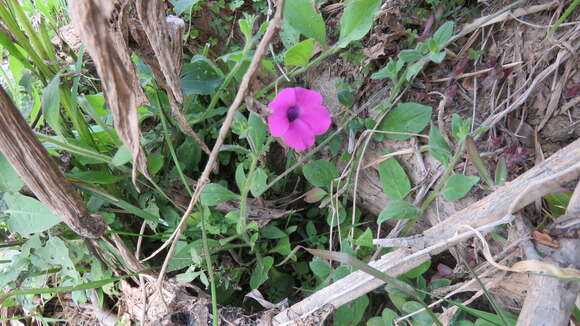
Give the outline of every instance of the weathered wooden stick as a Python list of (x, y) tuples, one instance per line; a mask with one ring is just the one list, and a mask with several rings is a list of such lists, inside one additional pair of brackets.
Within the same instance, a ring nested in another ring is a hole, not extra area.
[(2, 87), (0, 85), (0, 150), (38, 199), (42, 202), (64, 221), (71, 229), (81, 236), (89, 238), (99, 238), (105, 230), (106, 224), (100, 216), (89, 214), (84, 203), (58, 168), (50, 155), (42, 145)]
[[(516, 326), (562, 326), (569, 325), (570, 321), (570, 315), (574, 306), (575, 301), (580, 291), (580, 284), (576, 281), (569, 281), (537, 275), (533, 275), (529, 280), (529, 289)], [(548, 256), (544, 258), (544, 261), (564, 267), (568, 267), (571, 265), (577, 269), (580, 264), (580, 239), (569, 238), (559, 240), (560, 244), (560, 248), (556, 249)], [(566, 214), (561, 216), (558, 221), (565, 219), (569, 220), (576, 219), (580, 219), (580, 181), (576, 187), (567, 209)]]
[[(549, 182), (542, 187), (532, 187), (533, 191), (528, 191), (528, 186), (534, 186), (540, 181), (563, 171), (570, 171), (563, 174), (559, 181), (561, 183), (576, 179), (580, 173), (580, 138), (556, 153), (545, 161), (529, 170), (520, 176), (481, 200), (454, 214), (442, 222), (423, 232), (425, 243), (431, 250), (411, 250), (402, 248), (385, 255), (370, 265), (392, 276), (399, 276), (429, 259), (431, 255), (437, 254), (456, 244), (459, 241), (447, 241), (457, 234), (466, 232), (465, 224), (474, 228), (478, 228), (492, 224), (505, 218), (511, 210), (516, 211), (531, 203), (546, 194), (558, 189), (559, 183)], [(310, 296), (275, 316), (273, 321), (273, 325), (293, 325), (294, 321), (313, 313), (328, 304), (338, 307), (363, 295), (384, 284), (381, 280), (375, 278), (361, 271), (356, 271)]]

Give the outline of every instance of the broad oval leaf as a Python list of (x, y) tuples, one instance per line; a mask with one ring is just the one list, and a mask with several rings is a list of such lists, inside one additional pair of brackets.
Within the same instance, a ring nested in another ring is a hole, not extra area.
[(307, 37), (312, 38), (322, 44), (325, 44), (326, 32), (325, 24), (320, 13), (317, 13), (311, 0), (293, 0), (285, 2), (284, 15), (284, 19), (291, 26), (301, 34)]
[(248, 133), (253, 145), (254, 151), (255, 149), (256, 154), (261, 155), (265, 145), (268, 133), (268, 130), (266, 125), (261, 118), (252, 112), (249, 117), (248, 124), (249, 128)]
[(433, 39), (440, 49), (444, 48), (452, 37), (454, 28), (454, 22), (450, 21), (448, 21), (445, 23), (440, 27), (438, 29), (435, 33), (433, 37)]
[[(401, 200), (411, 190), (411, 184), (409, 179), (404, 170), (396, 159), (393, 157), (379, 163), (378, 167), (380, 179), (385, 193), (391, 200)], [(388, 155), (388, 152), (383, 153)]]
[(419, 60), (423, 57), (421, 53), (417, 50), (411, 49), (406, 49), (408, 50), (403, 50), (399, 53), (399, 57), (402, 61), (410, 63), (415, 62)]
[(191, 7), (196, 4), (201, 0), (170, 0), (170, 2), (174, 7), (174, 9), (177, 15), (180, 15), (191, 8)]
[(318, 257), (314, 257), (312, 261), (309, 264), (310, 268), (315, 275), (322, 279), (326, 278), (330, 273), (332, 270), (331, 266), (327, 263)]
[(252, 183), (250, 186), (250, 190), (253, 196), (255, 197), (259, 197), (266, 190), (267, 184), (267, 175), (263, 168), (258, 167), (255, 171), (253, 177)]
[(306, 66), (311, 58), (313, 54), (314, 39), (307, 39), (295, 45), (289, 49), (285, 54), (284, 58), (284, 62), (286, 65), (301, 66)]
[(374, 17), (378, 9), (381, 2), (380, 0), (348, 0), (341, 21), (340, 38), (339, 36), (338, 46), (342, 48), (346, 47), (350, 42), (359, 40), (365, 36), (371, 28), (373, 23)]
[(449, 162), (452, 154), (449, 146), (445, 140), (442, 136), (438, 127), (431, 125), (429, 136), (429, 151), (432, 156), (441, 163), (445, 166), (450, 163)]
[(318, 160), (307, 163), (303, 168), (303, 174), (306, 179), (310, 183), (315, 186), (322, 187), (329, 186), (332, 180), (338, 177), (338, 172), (335, 166), (329, 162), (325, 160)]
[(239, 198), (239, 195), (236, 194), (219, 184), (214, 183), (210, 183), (204, 187), (203, 191), (200, 198), (202, 204), (209, 206), (214, 206), (233, 199)]
[(252, 289), (256, 289), (268, 279), (268, 274), (270, 270), (273, 265), (274, 260), (271, 256), (267, 256), (257, 262), (258, 263), (251, 276), (250, 282), (250, 286)]
[(45, 206), (39, 201), (33, 198), (22, 195), (18, 193), (7, 193), (2, 197), (9, 209), (4, 212), (10, 215), (7, 223), (8, 229), (12, 232), (16, 232), (23, 236), (44, 231), (63, 221), (55, 215)]
[(478, 176), (452, 175), (449, 179), (443, 191), (443, 195), (449, 200), (457, 200), (463, 198), (479, 180)]
[(210, 95), (214, 93), (216, 89), (220, 86), (223, 80), (223, 73), (208, 59), (199, 55), (195, 55), (190, 63), (184, 64), (181, 79), (182, 87), (185, 95)]
[(388, 204), (380, 214), (377, 223), (380, 224), (389, 219), (403, 219), (412, 218), (416, 217), (418, 212), (417, 208), (410, 203), (406, 201), (402, 200), (397, 200)]
[[(380, 129), (384, 131), (414, 133), (419, 133), (428, 125), (431, 119), (432, 108), (428, 106), (416, 103), (402, 103), (392, 110), (385, 118), (380, 125)], [(384, 137), (400, 140), (405, 140), (411, 137), (410, 135), (388, 134)]]
[(24, 183), (8, 161), (6, 159), (0, 152), (0, 192), (15, 192), (19, 191), (22, 187)]

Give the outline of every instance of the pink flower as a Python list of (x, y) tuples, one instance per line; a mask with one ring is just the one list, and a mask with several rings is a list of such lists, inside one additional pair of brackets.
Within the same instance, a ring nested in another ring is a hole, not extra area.
[(317, 92), (312, 90), (301, 88), (286, 88), (279, 93), (276, 97), (268, 106), (274, 111), (268, 118), (268, 122), (270, 133), (276, 137), (282, 137), (287, 145), (297, 150), (304, 150), (314, 145), (316, 135), (322, 135), (327, 131), (332, 123), (328, 109), (323, 106), (323, 97)]

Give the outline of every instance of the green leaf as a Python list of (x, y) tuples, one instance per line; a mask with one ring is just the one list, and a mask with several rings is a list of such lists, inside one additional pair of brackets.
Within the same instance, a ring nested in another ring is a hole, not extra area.
[(431, 267), (431, 260), (427, 260), (416, 267), (403, 274), (403, 276), (408, 278), (410, 279), (414, 279), (423, 274)]
[(214, 206), (232, 199), (236, 199), (240, 197), (238, 194), (236, 194), (219, 184), (214, 183), (210, 183), (204, 187), (203, 191), (201, 195), (200, 199), (203, 205), (210, 206)]
[(246, 179), (245, 171), (244, 168), (243, 163), (239, 163), (241, 164), (238, 164), (235, 172), (235, 178), (236, 184), (240, 192), (241, 192), (245, 185)]
[(261, 229), (260, 232), (261, 236), (267, 239), (280, 239), (288, 236), (287, 235), (287, 234), (276, 226), (268, 224), (268, 225)]
[(474, 326), (496, 326), (497, 324), (491, 322), (484, 319), (477, 319), (475, 322)]
[(373, 247), (373, 236), (372, 232), (370, 228), (367, 228), (356, 240), (355, 244), (359, 246), (368, 247)]
[(423, 68), (424, 62), (422, 61), (418, 62), (417, 62), (409, 66), (406, 72), (405, 78), (407, 81), (411, 81), (419, 72)]
[(440, 49), (444, 48), (452, 37), (454, 29), (454, 22), (450, 21), (449, 21), (445, 23), (434, 33), (433, 39), (436, 43)]
[(326, 31), (325, 24), (321, 15), (322, 14), (317, 13), (311, 0), (293, 0), (291, 1), (286, 1), (284, 11), (284, 20), (293, 28), (308, 38), (312, 38), (322, 44), (326, 44)]
[(479, 175), (482, 177), (489, 187), (493, 187), (495, 183), (491, 178), (491, 176), (477, 149), (477, 146), (473, 138), (469, 134), (465, 140), (465, 147), (469, 158), (477, 170)]
[(268, 279), (268, 274), (273, 264), (274, 260), (271, 256), (265, 256), (262, 260), (258, 260), (258, 263), (251, 276), (250, 282), (250, 286), (252, 289), (256, 289)]
[(393, 61), (391, 57), (388, 64), (387, 65), (377, 72), (371, 75), (371, 79), (381, 79), (388, 78), (392, 80), (396, 80), (398, 73), (403, 67), (405, 63), (403, 60), (401, 60)]
[(8, 228), (11, 232), (16, 232), (23, 236), (44, 231), (63, 221), (55, 215), (45, 206), (39, 201), (33, 198), (22, 195), (18, 193), (7, 193), (2, 197), (9, 209), (4, 212), (10, 216), (7, 222)]
[(399, 54), (399, 58), (403, 61), (409, 63), (415, 62), (421, 59), (422, 58), (422, 54), (418, 51), (413, 49), (409, 49), (405, 50), (402, 50)]
[(252, 36), (252, 31), (256, 18), (254, 15), (249, 15), (244, 18), (245, 19), (241, 19), (237, 22), (240, 28), (240, 30), (245, 37), (247, 41), (251, 40)]
[(279, 34), (279, 36), (285, 48), (288, 49), (295, 45), (299, 42), (300, 38), (300, 33), (290, 25), (287, 19), (284, 19), (282, 25), (281, 30)]
[(453, 114), (452, 117), (452, 133), (454, 138), (459, 142), (464, 141), (466, 138), (470, 133), (471, 124), (471, 120), (469, 119), (463, 119), (457, 114)]
[(67, 173), (69, 177), (77, 179), (90, 184), (113, 184), (127, 177), (125, 176), (120, 176), (112, 175), (111, 173), (103, 171), (74, 171), (76, 172)]
[(306, 66), (311, 58), (313, 54), (314, 39), (307, 39), (295, 45), (286, 51), (284, 58), (284, 62), (286, 65), (301, 66)]
[[(414, 326), (431, 326), (433, 322), (432, 317), (426, 311), (422, 311), (412, 317)], [(409, 314), (418, 311), (424, 307), (418, 302), (414, 301), (409, 301), (402, 305), (402, 310), (405, 314)]]
[(431, 125), (429, 136), (429, 151), (431, 155), (445, 166), (448, 165), (452, 154), (449, 146), (445, 140), (442, 136), (438, 127)]
[(443, 191), (443, 195), (449, 200), (457, 200), (464, 197), (479, 180), (478, 176), (452, 175), (449, 179)]
[(182, 87), (185, 95), (209, 95), (213, 94), (223, 81), (223, 73), (208, 59), (200, 55), (196, 55), (192, 59), (190, 63), (184, 64), (181, 79)]
[(303, 172), (304, 176), (309, 182), (311, 184), (315, 186), (322, 187), (329, 186), (332, 180), (338, 177), (338, 172), (335, 166), (329, 162), (325, 160), (317, 160), (307, 163), (303, 168)]
[(438, 53), (431, 53), (430, 56), (430, 60), (433, 62), (438, 64), (442, 62), (444, 59), (446, 55), (446, 52), (444, 51), (442, 51)]
[(549, 212), (556, 218), (566, 213), (566, 209), (569, 204), (572, 194), (571, 192), (561, 192), (557, 193), (548, 194), (543, 197), (547, 203)]
[(397, 200), (388, 204), (380, 214), (377, 221), (378, 225), (389, 219), (400, 219), (415, 218), (418, 212), (417, 208), (410, 203), (406, 201), (402, 200)]
[(338, 45), (341, 48), (347, 47), (350, 42), (362, 39), (371, 29), (375, 15), (380, 5), (381, 1), (379, 0), (348, 0), (341, 19), (341, 24), (340, 35)]
[(349, 89), (343, 89), (338, 92), (337, 96), (339, 101), (343, 106), (347, 107), (351, 107), (354, 103), (354, 97), (352, 93)]
[[(383, 190), (391, 200), (399, 200), (404, 198), (411, 189), (411, 184), (409, 179), (404, 170), (394, 156), (378, 164), (378, 167), (380, 179), (383, 187)], [(386, 150), (383, 154), (389, 154)]]
[(500, 186), (504, 185), (507, 179), (507, 174), (508, 174), (506, 162), (504, 157), (502, 157), (498, 162), (496, 167), (495, 174), (495, 185)]
[(189, 10), (193, 5), (197, 4), (200, 0), (170, 0), (171, 3), (174, 7), (174, 9), (177, 15), (180, 15)]
[(253, 196), (255, 197), (259, 197), (266, 190), (267, 186), (267, 175), (265, 171), (261, 168), (258, 167), (255, 171), (253, 177), (252, 183), (250, 186), (250, 190)]
[(385, 326), (385, 322), (383, 321), (382, 317), (372, 317), (367, 321), (366, 326)]
[(22, 187), (24, 183), (8, 161), (1, 152), (0, 155), (0, 192), (15, 192), (19, 191)]
[[(390, 112), (387, 115), (380, 125), (380, 130), (394, 132), (417, 133), (421, 132), (429, 123), (431, 119), (432, 108), (428, 106), (416, 103), (404, 103), (399, 105)], [(410, 138), (410, 135), (387, 134), (385, 137), (400, 140), (405, 140)]]
[(304, 201), (308, 203), (315, 203), (323, 199), (328, 193), (324, 190), (318, 187), (315, 187), (306, 192), (304, 197)]
[[(271, 253), (277, 253), (281, 255), (286, 257), (287, 256), (292, 252), (290, 241), (288, 236), (279, 239), (275, 246), (268, 252)], [(293, 258), (295, 257), (294, 255)]]
[(358, 325), (362, 320), (365, 312), (369, 304), (369, 299), (367, 295), (363, 295), (355, 300), (340, 307), (335, 311), (334, 325), (339, 326), (343, 326)]
[(383, 311), (382, 315), (383, 321), (387, 324), (384, 326), (392, 326), (394, 325), (393, 322), (394, 319), (399, 317), (397, 313), (394, 311), (388, 308), (385, 308)]
[(265, 143), (268, 136), (268, 132), (267, 127), (260, 117), (259, 117), (251, 111), (248, 121), (249, 130), (248, 133), (253, 145), (254, 151), (255, 149), (256, 154), (260, 155), (262, 154)]
[(147, 157), (147, 163), (148, 169), (151, 174), (151, 175), (155, 175), (160, 171), (163, 166), (165, 162), (165, 159), (163, 155), (159, 154), (155, 153), (157, 154), (152, 154)]
[(315, 275), (322, 279), (325, 279), (330, 273), (332, 269), (329, 264), (318, 257), (315, 257), (309, 264), (310, 268)]
[(60, 75), (57, 74), (51, 81), (44, 89), (42, 93), (42, 108), (46, 121), (49, 125), (59, 136), (63, 136), (62, 118), (60, 114)]

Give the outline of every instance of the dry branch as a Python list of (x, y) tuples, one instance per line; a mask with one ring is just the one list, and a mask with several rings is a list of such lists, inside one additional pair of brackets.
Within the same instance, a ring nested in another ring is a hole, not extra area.
[[(580, 292), (580, 283), (576, 281), (569, 281), (537, 275), (532, 275), (529, 282), (530, 286), (529, 291), (524, 303), (517, 326), (564, 326), (569, 324), (570, 316), (576, 299)], [(544, 257), (544, 261), (564, 267), (572, 266), (577, 268), (580, 264), (580, 239), (570, 239), (560, 239), (560, 248), (551, 251), (550, 256)], [(574, 219), (580, 219), (580, 182), (579, 182), (570, 201), (565, 215), (560, 216), (556, 222)]]
[(68, 226), (79, 235), (89, 238), (99, 238), (105, 230), (106, 224), (99, 215), (90, 215), (84, 203), (58, 168), (50, 155), (36, 137), (4, 89), (0, 85), (0, 150), (38, 199), (42, 202), (56, 214), (61, 217)]
[[(559, 181), (561, 183), (576, 179), (580, 171), (580, 139), (562, 149), (540, 164), (536, 166), (483, 199), (454, 214), (442, 222), (423, 232), (427, 249), (413, 250), (402, 248), (385, 255), (370, 265), (392, 276), (400, 275), (429, 259), (433, 255), (443, 252), (460, 241), (448, 241), (457, 234), (465, 232), (465, 224), (476, 229), (504, 220), (508, 213), (518, 210), (546, 194), (559, 188), (558, 182), (551, 182), (528, 192), (528, 185), (533, 185), (546, 178), (566, 170), (570, 173), (563, 174)], [(273, 324), (278, 325), (290, 322), (295, 319), (315, 312), (322, 307), (329, 304), (338, 307), (355, 299), (371, 291), (385, 283), (361, 271), (357, 271), (323, 289), (275, 316)]]
[[(146, 159), (140, 144), (141, 135), (138, 122), (137, 109), (143, 102), (145, 97), (138, 81), (135, 68), (131, 60), (124, 40), (122, 36), (122, 30), (118, 25), (116, 30), (110, 25), (108, 19), (114, 20), (112, 16), (117, 13), (114, 9), (111, 13), (107, 8), (100, 7), (94, 1), (84, 0), (69, 1), (69, 12), (72, 22), (78, 29), (80, 37), (94, 61), (103, 86), (107, 103), (113, 114), (115, 128), (124, 145), (131, 151), (133, 159), (133, 167), (132, 180), (136, 187), (137, 171), (149, 178)], [(120, 25), (123, 21), (123, 7), (118, 10)]]
[(171, 246), (162, 267), (158, 281), (160, 286), (169, 262), (173, 254), (186, 222), (200, 197), (204, 187), (209, 181), (210, 175), (217, 160), (220, 149), (228, 133), (237, 110), (242, 103), (250, 86), (251, 80), (258, 68), (267, 46), (281, 24), (284, 0), (279, 0), (277, 4), (277, 10), (274, 17), (257, 47), (251, 62), (241, 82), (233, 102), (229, 108), (227, 114), (208, 160), (197, 185), (188, 207), (186, 211), (183, 215), (178, 226), (170, 239), (166, 243), (171, 242)]
[[(179, 77), (181, 73), (183, 52), (182, 45), (182, 40), (185, 29), (185, 24), (183, 20), (174, 16), (165, 17), (165, 6), (159, 3), (153, 9), (139, 2), (138, 7), (141, 20), (135, 18), (130, 20), (129, 27), (131, 37), (134, 42), (130, 42), (131, 48), (152, 70), (158, 85), (166, 91), (172, 112), (183, 132), (192, 138), (206, 154), (210, 155), (210, 150), (200, 137), (195, 133), (186, 118), (180, 110), (178, 104), (183, 98)], [(150, 12), (157, 9), (155, 13)], [(154, 18), (159, 20), (154, 22)]]
[[(165, 1), (159, 0), (136, 0), (136, 6), (137, 12), (145, 33), (155, 54), (155, 58), (159, 61), (159, 66), (166, 81), (170, 92), (177, 101), (181, 103), (183, 99), (183, 95), (180, 82), (181, 64), (181, 55), (176, 58), (172, 55), (173, 48), (167, 21), (165, 17), (166, 8)], [(180, 33), (177, 44), (181, 45), (181, 35)]]

